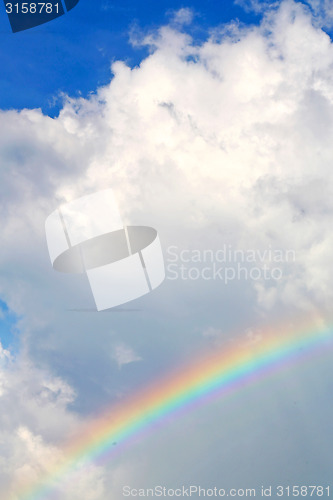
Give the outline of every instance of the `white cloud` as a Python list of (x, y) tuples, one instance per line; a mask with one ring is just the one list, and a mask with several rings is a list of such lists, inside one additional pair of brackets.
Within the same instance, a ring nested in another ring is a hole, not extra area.
[[(333, 6), (331, 0), (303, 0), (301, 1), (297, 0), (299, 4), (308, 6), (311, 10), (311, 15), (313, 24), (326, 29), (331, 29), (333, 22)], [(253, 12), (257, 14), (267, 14), (268, 11), (273, 11), (277, 9), (282, 5), (288, 3), (292, 5), (293, 1), (283, 0), (276, 0), (272, 1), (264, 0), (235, 0), (235, 4), (238, 5), (248, 12)]]
[(256, 13), (261, 13), (265, 12), (269, 9), (275, 8), (278, 7), (281, 2), (281, 0), (272, 1), (266, 0), (235, 0), (234, 4), (241, 6), (244, 10), (249, 11), (253, 11)]
[(189, 8), (185, 7), (187, 8), (181, 8), (177, 10), (172, 12), (172, 16), (170, 20), (170, 22), (178, 27), (184, 26), (188, 25), (192, 23), (195, 15), (193, 10)]
[[(332, 209), (330, 198), (331, 183), (332, 85), (331, 67), (333, 59), (332, 45), (327, 34), (311, 26), (311, 18), (300, 5), (286, 2), (276, 14), (266, 17), (262, 28), (239, 30), (240, 38), (237, 43), (227, 38), (219, 42), (211, 39), (199, 46), (192, 44), (188, 36), (166, 27), (144, 40), (156, 49), (139, 67), (132, 70), (119, 61), (113, 65), (114, 80), (89, 99), (68, 100), (58, 119), (45, 118), (39, 111), (3, 112), (0, 119), (7, 124), (2, 138), (2, 160), (10, 169), (2, 173), (3, 235), (2, 260), (8, 269), (4, 280), (5, 297), (16, 311), (26, 313), (30, 301), (39, 302), (40, 288), (52, 282), (57, 295), (62, 285), (48, 267), (43, 228), (44, 218), (62, 201), (108, 186), (116, 190), (123, 214), (130, 220), (149, 221), (159, 227), (165, 236), (165, 242), (176, 242), (190, 238), (205, 239), (210, 246), (224, 243), (210, 227), (219, 225), (231, 243), (248, 247), (274, 245), (296, 249), (298, 261), (290, 272), (305, 279), (308, 272), (305, 268), (309, 247), (317, 244), (317, 234), (323, 235), (321, 245), (331, 246), (327, 223)], [(308, 290), (313, 300), (322, 288), (323, 283), (312, 267)], [(30, 297), (22, 297), (31, 277), (26, 269), (34, 273), (39, 269), (39, 287), (27, 290)], [(13, 288), (8, 283), (20, 279), (20, 286)], [(284, 285), (280, 284), (279, 298), (283, 298)], [(322, 266), (314, 257), (312, 266)], [(279, 230), (283, 220), (284, 232)]]
[[(61, 447), (62, 443), (76, 432), (79, 426), (85, 422), (67, 407), (73, 402), (75, 395), (73, 389), (65, 382), (61, 378), (52, 376), (47, 372), (34, 367), (31, 362), (23, 357), (13, 358), (8, 351), (3, 349), (0, 343), (0, 403), (1, 407), (0, 420), (1, 463), (0, 482), (0, 498), (14, 498), (27, 487), (53, 470), (53, 465), (62, 460), (63, 454)], [(61, 497), (69, 500), (86, 498), (90, 500), (96, 500), (103, 495), (103, 469), (93, 466), (80, 475), (80, 484), (73, 487), (67, 484), (62, 485)]]
[(141, 361), (142, 359), (141, 357), (137, 355), (131, 347), (127, 346), (123, 343), (119, 343), (114, 347), (113, 351), (112, 358), (116, 360), (117, 363), (119, 368), (120, 368), (124, 365), (137, 361)]
[(333, 24), (333, 6), (331, 0), (307, 0), (307, 4), (311, 7), (314, 17), (315, 21), (321, 26), (325, 28), (331, 28)]

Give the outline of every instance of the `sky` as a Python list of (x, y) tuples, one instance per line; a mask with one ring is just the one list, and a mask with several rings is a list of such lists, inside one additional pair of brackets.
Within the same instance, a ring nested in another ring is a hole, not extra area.
[[(204, 352), (212, 353), (239, 342), (247, 346), (260, 345), (267, 329), (287, 325), (290, 333), (301, 324), (332, 325), (332, 229), (333, 47), (331, 37), (333, 9), (328, 0), (266, 2), (257, 0), (189, 2), (121, 2), (80, 0), (77, 6), (62, 17), (30, 30), (12, 33), (4, 8), (0, 11), (2, 46), (0, 53), (0, 185), (1, 219), (0, 272), (0, 500), (20, 500), (20, 485), (43, 478), (53, 460), (62, 456), (63, 444), (104, 409), (127, 400), (156, 380), (168, 376)], [(124, 498), (123, 487), (147, 488), (162, 484), (172, 488), (196, 483), (206, 488), (259, 488), (263, 485), (331, 485), (332, 351), (327, 352), (274, 374), (225, 398), (221, 397), (171, 421), (123, 449), (105, 464), (94, 463), (73, 483), (59, 484), (50, 498), (66, 500), (104, 500)], [(51, 267), (45, 235), (45, 219), (62, 204), (111, 187), (126, 225), (152, 226), (159, 232), (166, 268), (165, 283), (146, 295), (116, 309), (97, 313), (86, 276), (58, 273)], [(228, 256), (222, 266), (232, 267), (229, 275), (213, 272), (221, 266), (221, 252)]]
[(96, 92), (97, 88), (110, 82), (111, 74), (110, 67), (112, 60), (124, 60), (132, 67), (137, 66), (148, 52), (145, 48), (131, 45), (130, 38), (166, 23), (172, 16), (174, 11), (189, 7), (196, 13), (196, 19), (189, 30), (194, 32), (197, 39), (203, 39), (210, 27), (218, 23), (227, 22), (235, 18), (245, 23), (254, 21), (259, 17), (230, 2), (195, 2), (188, 6), (178, 2), (170, 2), (165, 0), (158, 2), (151, 1), (145, 2), (97, 0), (92, 10), (90, 0), (81, 0), (74, 10), (50, 23), (12, 35), (8, 19), (3, 8), (0, 14), (0, 30), (6, 49), (1, 55), (1, 67), (6, 67), (6, 78), (1, 80), (0, 105), (2, 109), (42, 108), (49, 115), (56, 115), (61, 107), (63, 94), (75, 97), (88, 95)]

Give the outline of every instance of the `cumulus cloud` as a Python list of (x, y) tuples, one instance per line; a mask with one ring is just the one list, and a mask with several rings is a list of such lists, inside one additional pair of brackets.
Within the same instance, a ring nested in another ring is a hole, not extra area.
[[(63, 454), (60, 444), (76, 432), (79, 426), (83, 424), (83, 420), (68, 408), (75, 398), (75, 392), (64, 380), (36, 367), (28, 359), (12, 357), (8, 350), (3, 349), (0, 343), (0, 402), (1, 406), (0, 421), (1, 462), (0, 483), (0, 498), (6, 498), (17, 499), (19, 493), (52, 470), (53, 465), (63, 458)], [(103, 476), (102, 469), (92, 466), (81, 476), (79, 489), (66, 485), (62, 488), (61, 497), (66, 499), (83, 498), (94, 500), (103, 496)]]
[[(240, 39), (237, 43), (227, 38), (217, 42), (211, 39), (199, 46), (193, 44), (187, 35), (165, 26), (142, 42), (151, 45), (154, 51), (138, 68), (131, 69), (121, 62), (112, 65), (114, 76), (110, 84), (98, 90), (97, 95), (88, 99), (68, 100), (56, 120), (45, 117), (38, 111), (8, 112), (1, 114), (7, 128), (2, 137), (3, 160), (7, 167), (3, 175), (4, 237), (8, 243), (2, 251), (5, 259), (19, 259), (18, 277), (30, 258), (36, 267), (36, 240), (22, 252), (20, 242), (34, 235), (45, 255), (45, 246), (41, 244), (44, 216), (60, 202), (108, 186), (115, 189), (125, 219), (131, 222), (149, 220), (166, 234), (165, 243), (188, 239), (205, 240), (210, 247), (226, 241), (245, 248), (273, 246), (295, 249), (297, 261), (283, 281), (274, 284), (277, 300), (290, 300), (291, 286), (298, 304), (314, 302), (323, 306), (324, 294), (330, 300), (329, 284), (325, 287), (320, 275), (323, 262), (315, 248), (318, 244), (330, 248), (330, 236), (327, 223), (331, 213), (330, 145), (332, 128), (332, 102), (331, 83), (332, 47), (328, 35), (312, 26), (311, 19), (302, 6), (287, 2), (274, 14), (267, 17), (261, 27), (239, 31)], [(264, 290), (266, 283), (258, 283), (254, 288)], [(309, 250), (313, 256), (310, 270), (308, 264)], [(218, 237), (218, 230), (229, 236)], [(15, 298), (17, 302), (19, 294), (15, 289)]]
[[(8, 485), (19, 472), (30, 475), (30, 467), (38, 469), (63, 435), (76, 425), (78, 419), (67, 407), (78, 404), (83, 413), (94, 407), (98, 390), (111, 402), (157, 374), (161, 366), (170, 367), (181, 351), (185, 356), (202, 341), (202, 330), (210, 340), (240, 322), (240, 309), (243, 322), (267, 321), (279, 315), (319, 314), (329, 321), (331, 314), (333, 267), (329, 264), (332, 247), (332, 171), (333, 97), (332, 86), (333, 48), (329, 36), (315, 25), (308, 9), (290, 0), (266, 15), (259, 27), (234, 26), (232, 31), (217, 29), (200, 45), (174, 26), (165, 26), (139, 40), (150, 47), (152, 53), (133, 69), (120, 60), (112, 65), (113, 80), (87, 99), (66, 99), (58, 118), (50, 119), (39, 110), (5, 111), (0, 112), (1, 212), (2, 242), (0, 249), (2, 275), (0, 296), (19, 317), (24, 364), (18, 369), (6, 351), (0, 354), (5, 363), (0, 379), (3, 427), (7, 436), (4, 459), (10, 465), (19, 448), (21, 461), (9, 467), (1, 484)], [(295, 260), (274, 261), (267, 257), (255, 265), (281, 269), (281, 279), (244, 279), (244, 274), (227, 286), (217, 280), (188, 282), (169, 280), (157, 291), (139, 300), (144, 311), (123, 317), (110, 314), (72, 313), (75, 307), (87, 311), (93, 306), (85, 278), (56, 274), (49, 263), (44, 233), (44, 220), (59, 204), (106, 187), (114, 188), (125, 223), (156, 226), (165, 251), (171, 245), (181, 249), (218, 250), (226, 244), (235, 249), (265, 252), (268, 248), (295, 252)], [(119, 367), (139, 359), (135, 352), (140, 352), (142, 363), (133, 363), (135, 381)], [(97, 470), (97, 493), (90, 498), (103, 498), (101, 476)], [(184, 10), (177, 15), (182, 24), (190, 21), (190, 11)], [(40, 369), (33, 368), (33, 362), (40, 363)]]
[[(331, 211), (330, 145), (332, 126), (331, 68), (332, 62), (332, 47), (328, 35), (312, 26), (310, 17), (302, 6), (288, 2), (282, 5), (278, 12), (267, 16), (261, 27), (245, 31), (238, 43), (225, 39), (221, 44), (210, 40), (198, 47), (192, 44), (187, 36), (163, 27), (158, 34), (145, 39), (156, 51), (137, 68), (132, 71), (120, 62), (113, 66), (115, 77), (110, 85), (100, 90), (94, 106), (103, 106), (106, 123), (117, 123), (117, 132), (111, 132), (107, 150), (118, 166), (111, 167), (113, 184), (126, 184), (121, 191), (130, 219), (138, 218), (143, 207), (159, 226), (175, 227), (173, 239), (194, 231), (211, 246), (218, 243), (211, 226), (220, 226), (233, 244), (251, 248), (272, 245), (295, 249), (297, 261), (283, 281), (275, 284), (275, 299), (268, 304), (291, 299), (291, 287), (297, 303), (307, 309), (312, 301), (323, 306), (323, 283), (320, 277), (314, 286), (315, 268), (323, 263), (314, 257), (310, 270), (308, 261), (309, 251), (314, 252), (319, 239), (313, 238), (316, 231), (320, 232), (327, 248), (331, 245), (328, 221)], [(101, 172), (95, 163), (88, 167), (89, 180), (93, 179), (97, 189), (108, 176), (107, 169)], [(72, 112), (72, 106), (66, 106), (58, 119), (65, 121)], [(83, 102), (77, 117), (85, 116), (86, 108), (93, 104)], [(256, 289), (266, 290), (266, 283), (258, 283)], [(179, 212), (184, 230), (179, 230)], [(106, 151), (102, 151), (100, 163), (104, 161)], [(331, 292), (329, 285), (325, 289), (328, 298)], [(173, 193), (171, 207), (170, 200), (171, 183)], [(127, 104), (124, 116), (123, 101)]]

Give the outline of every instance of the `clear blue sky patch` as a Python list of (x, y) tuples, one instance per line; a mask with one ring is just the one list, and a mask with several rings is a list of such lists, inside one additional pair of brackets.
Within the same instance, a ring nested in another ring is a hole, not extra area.
[(16, 315), (9, 310), (8, 306), (4, 302), (0, 300), (0, 339), (1, 343), (4, 348), (10, 348), (12, 352), (17, 351), (19, 343), (19, 334), (18, 330), (16, 326), (18, 319)]

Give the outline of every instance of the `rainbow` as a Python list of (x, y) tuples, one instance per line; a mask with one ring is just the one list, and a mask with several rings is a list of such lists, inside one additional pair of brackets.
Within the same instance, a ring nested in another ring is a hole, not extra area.
[(322, 326), (309, 328), (300, 328), (296, 331), (291, 327), (272, 331), (266, 330), (255, 340), (244, 336), (227, 343), (214, 352), (197, 358), (189, 364), (178, 369), (152, 384), (147, 388), (126, 400), (114, 405), (84, 427), (78, 436), (63, 447), (63, 459), (50, 467), (48, 472), (41, 481), (15, 497), (21, 500), (38, 500), (48, 498), (80, 470), (92, 464), (102, 464), (111, 459), (121, 446), (129, 445), (133, 439), (138, 439), (167, 422), (171, 418), (179, 418), (185, 413), (211, 400), (230, 394), (269, 375), (320, 354), (333, 347), (333, 333), (331, 328)]

